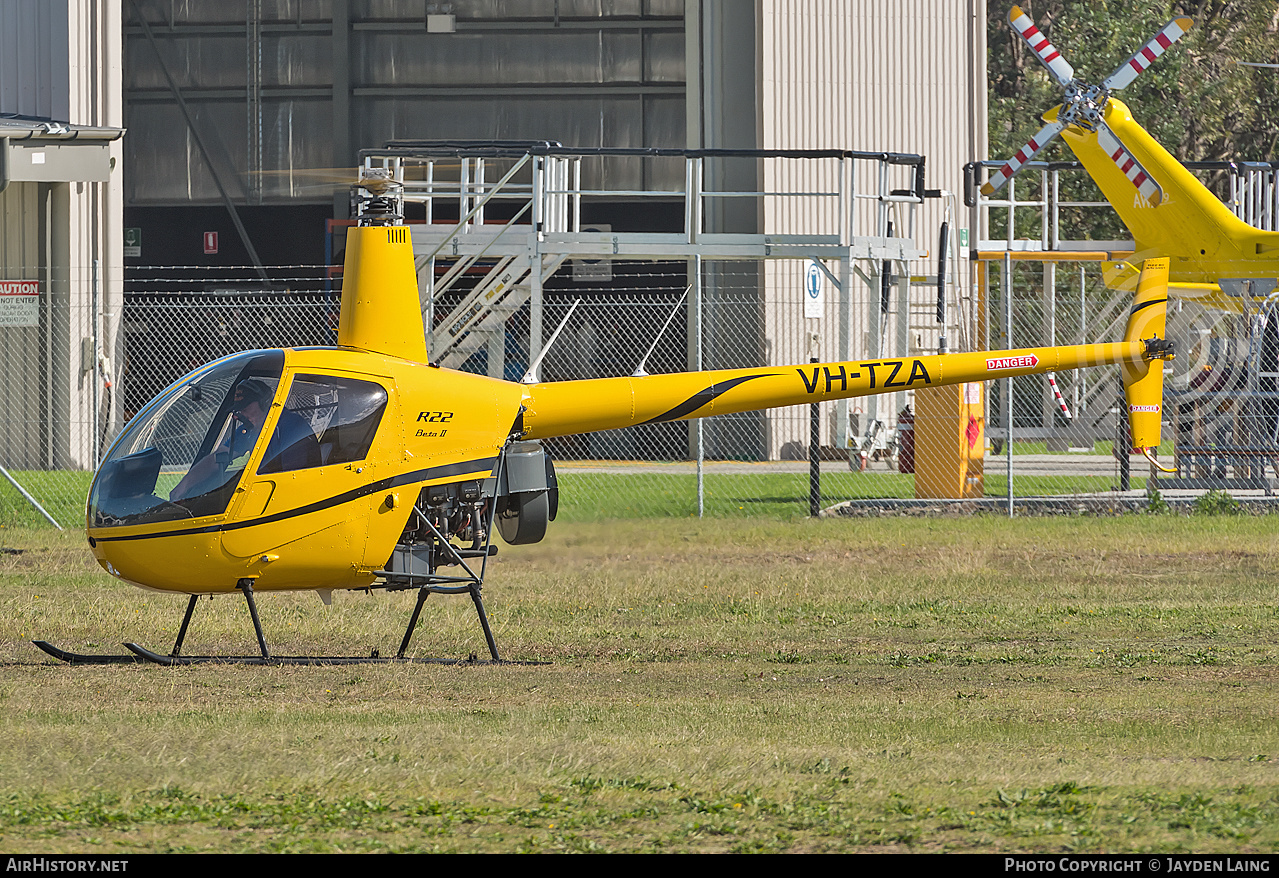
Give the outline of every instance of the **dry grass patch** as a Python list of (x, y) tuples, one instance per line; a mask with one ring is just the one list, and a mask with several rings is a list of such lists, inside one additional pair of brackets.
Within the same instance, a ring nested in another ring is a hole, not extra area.
[[(613, 850), (801, 851), (896, 850), (1272, 850), (1279, 841), (1279, 780), (1277, 559), (1271, 519), (1128, 518), (1101, 519), (878, 519), (807, 522), (656, 521), (561, 526), (540, 546), (502, 549), (485, 590), (499, 644), (510, 658), (553, 660), (543, 667), (66, 667), (50, 662), (27, 641), (42, 636), (69, 648), (111, 650), (128, 638), (167, 650), (185, 600), (126, 588), (96, 568), (78, 535), (5, 530), (5, 543), (23, 554), (0, 556), (0, 719), (0, 840), (12, 851)], [(267, 639), (279, 653), (394, 653), (412, 596), (337, 594), (331, 609), (303, 593), (261, 597)], [(418, 653), (459, 657), (485, 650), (468, 600), (431, 598), (413, 642)], [(200, 602), (187, 652), (252, 651), (252, 630), (239, 600)]]

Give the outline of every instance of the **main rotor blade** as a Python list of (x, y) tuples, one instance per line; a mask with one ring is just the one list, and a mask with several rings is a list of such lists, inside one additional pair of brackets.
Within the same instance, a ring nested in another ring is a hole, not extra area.
[(1097, 128), (1098, 143), (1150, 204), (1155, 207), (1162, 202), (1163, 196), (1162, 189), (1106, 125), (1100, 123)]
[(1055, 137), (1066, 127), (1065, 123), (1054, 121), (1047, 124), (1033, 137), (981, 187), (982, 194), (989, 196), (1001, 189), (1024, 165), (1030, 161)]
[(1059, 85), (1064, 86), (1071, 82), (1074, 76), (1074, 69), (1047, 38), (1040, 32), (1032, 19), (1018, 6), (1011, 7), (1009, 19), (1012, 26), (1025, 40)]
[(1188, 17), (1179, 17), (1169, 22), (1140, 49), (1136, 52), (1101, 84), (1105, 90), (1119, 90), (1124, 88), (1134, 80), (1136, 76), (1146, 69), (1175, 42), (1193, 26), (1193, 20)]

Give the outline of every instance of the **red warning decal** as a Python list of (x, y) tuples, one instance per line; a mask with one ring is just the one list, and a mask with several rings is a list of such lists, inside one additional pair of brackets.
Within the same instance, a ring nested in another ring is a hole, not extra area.
[(1037, 366), (1039, 361), (1037, 356), (1033, 354), (1014, 357), (996, 358), (987, 358), (986, 363), (987, 371), (998, 371), (1018, 369)]

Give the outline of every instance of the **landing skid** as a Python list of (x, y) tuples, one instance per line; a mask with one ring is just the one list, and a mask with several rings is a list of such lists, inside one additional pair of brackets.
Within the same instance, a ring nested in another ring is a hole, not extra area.
[(450, 665), (527, 665), (548, 664), (544, 662), (520, 662), (481, 660), (473, 654), (465, 659), (364, 656), (314, 657), (294, 656), (178, 656), (158, 654), (135, 643), (124, 643), (125, 647), (135, 655), (128, 657), (136, 661), (150, 662), (164, 666), (183, 666), (199, 664), (236, 664), (282, 666), (318, 666), (335, 665), (424, 663)]
[(32, 643), (46, 653), (54, 658), (73, 665), (141, 664), (147, 662), (145, 658), (135, 654), (107, 655), (81, 654), (63, 650), (44, 640), (36, 640)]
[(82, 654), (64, 650), (44, 640), (37, 640), (32, 643), (51, 657), (72, 665), (153, 664), (165, 666), (182, 666), (198, 664), (228, 664), (316, 666), (333, 665), (415, 663), (425, 663), (449, 665), (524, 665), (548, 664), (543, 662), (519, 662), (483, 660), (474, 655), (464, 659), (364, 656), (337, 656), (333, 657), (218, 655), (190, 656), (160, 654), (135, 643), (127, 642), (123, 645), (130, 653), (122, 654)]
[[(283, 665), (302, 666), (408, 663), (423, 663), (449, 665), (543, 665), (549, 662), (511, 662), (500, 658), (481, 596), (481, 590), (487, 559), (496, 552), (488, 540), (477, 539), (469, 549), (455, 546), (423, 515), (422, 520), (431, 537), (431, 562), (426, 573), (409, 570), (378, 570), (384, 581), (383, 587), (392, 590), (416, 589), (419, 595), (396, 656), (383, 657), (379, 655), (320, 657), (272, 655), (266, 644), (255, 601), (252, 579), (242, 579), (235, 585), (244, 595), (260, 650), (259, 655), (217, 655), (183, 656), (181, 650), (198, 598), (191, 594), (173, 649), (166, 656), (131, 642), (123, 644), (130, 653), (121, 655), (92, 655), (69, 652), (42, 640), (32, 642), (52, 658), (75, 665), (142, 664), (150, 663), (166, 666), (183, 666), (199, 664)], [(472, 598), (492, 660), (481, 660), (473, 653), (466, 659), (416, 658), (405, 655), (426, 599), (432, 594), (466, 594)], [(436, 558), (442, 558), (444, 563), (460, 566), (465, 573), (457, 577), (437, 574)], [(479, 572), (474, 571), (466, 562), (477, 558), (481, 559)], [(490, 512), (486, 533), (491, 534), (492, 516)]]

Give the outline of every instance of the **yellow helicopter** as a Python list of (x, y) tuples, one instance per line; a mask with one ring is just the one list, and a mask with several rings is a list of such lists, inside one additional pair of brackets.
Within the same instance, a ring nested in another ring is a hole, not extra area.
[[(175, 644), (166, 656), (129, 642), (127, 655), (83, 655), (36, 640), (45, 653), (72, 663), (154, 662), (171, 665), (204, 662), (327, 664), (404, 660), (424, 602), (430, 594), (468, 594), (474, 603), (493, 662), (501, 661), (480, 596), (494, 531), (510, 544), (536, 543), (556, 516), (559, 485), (540, 439), (652, 423), (1109, 364), (1122, 364), (1136, 445), (1159, 446), (1163, 361), (1173, 354), (1164, 336), (1165, 292), (1153, 267), (1140, 285), (1123, 342), (528, 384), (443, 369), (428, 361), (410, 235), (392, 179), (360, 183), (374, 196), (356, 203), (357, 225), (348, 231), (337, 347), (246, 351), (209, 364), (174, 382), (135, 416), (109, 449), (89, 491), (86, 534), (95, 557), (108, 573), (135, 586), (190, 596)], [(327, 601), (334, 589), (417, 590), (417, 601), (395, 657), (279, 657), (269, 653), (253, 596), (260, 591), (314, 590)], [(187, 656), (180, 652), (199, 596), (238, 592), (247, 602), (260, 654), (235, 656)]]
[[(1063, 90), (1063, 102), (1043, 115), (1044, 126), (982, 186), (982, 193), (991, 196), (1059, 135), (1066, 142), (1133, 235), (1135, 252), (1128, 258), (1103, 263), (1103, 280), (1112, 289), (1129, 291), (1138, 283), (1163, 277), (1169, 295), (1180, 301), (1176, 325), (1169, 334), (1189, 342), (1189, 355), (1171, 381), (1178, 409), (1208, 395), (1237, 393), (1252, 379), (1259, 407), (1244, 421), (1270, 437), (1259, 442), (1251, 432), (1240, 442), (1242, 454), (1260, 461), (1268, 456), (1260, 446), (1272, 445), (1279, 421), (1268, 398), (1276, 392), (1273, 361), (1245, 363), (1235, 318), (1241, 315), (1262, 338), (1248, 357), (1274, 357), (1276, 332), (1273, 319), (1252, 320), (1264, 312), (1273, 316), (1279, 275), (1279, 232), (1260, 230), (1239, 218), (1135, 121), (1128, 107), (1112, 95), (1131, 83), (1194, 25), (1189, 17), (1174, 18), (1097, 86), (1085, 83), (1022, 8), (1013, 5), (1008, 20)], [(1236, 406), (1238, 396), (1219, 398), (1218, 406)], [(1175, 471), (1151, 462), (1166, 473)]]
[(1194, 25), (1188, 16), (1173, 19), (1098, 86), (1078, 80), (1071, 65), (1019, 6), (1010, 8), (1010, 25), (1026, 42), (1064, 92), (1064, 101), (1041, 116), (1046, 124), (981, 187), (986, 196), (995, 194), (1058, 135), (1066, 142), (1129, 229), (1136, 245), (1132, 257), (1105, 265), (1105, 280), (1113, 288), (1130, 289), (1152, 258), (1168, 261), (1168, 291), (1175, 297), (1220, 310), (1245, 313), (1276, 289), (1279, 272), (1279, 233), (1258, 229), (1239, 219), (1134, 119), (1129, 108), (1112, 94), (1126, 87)]

